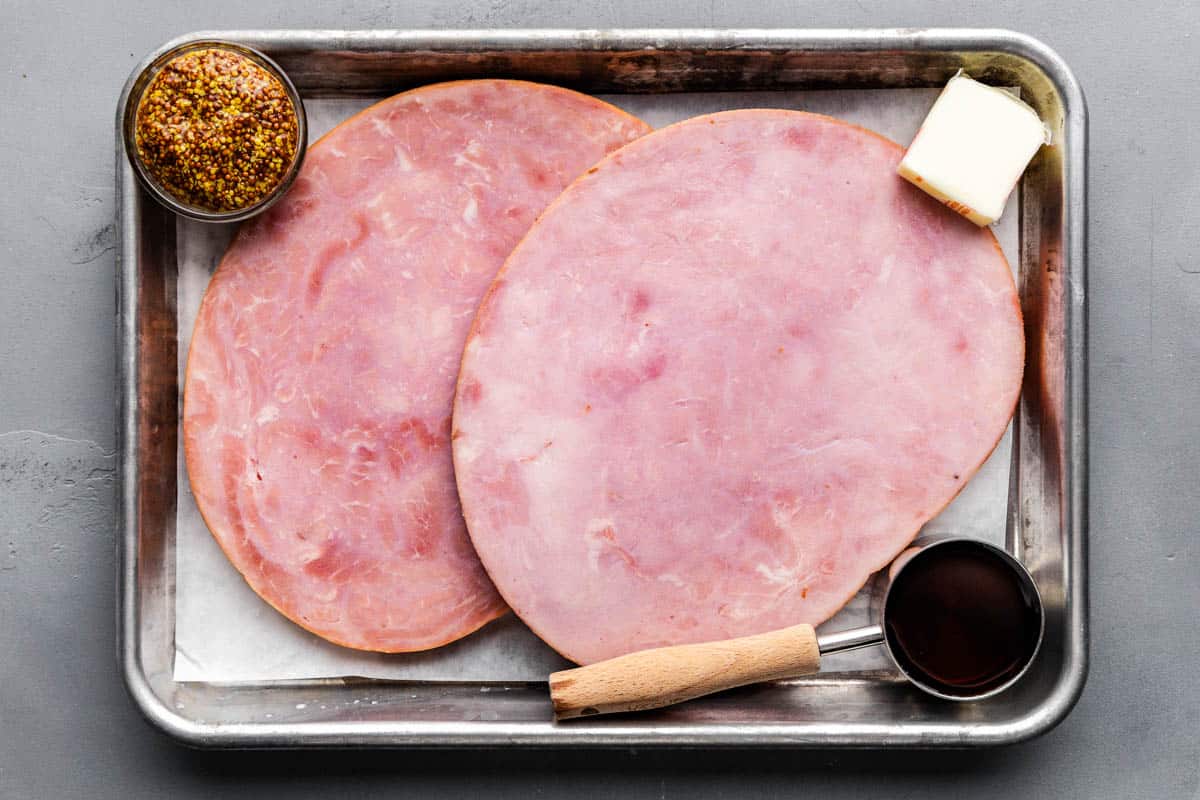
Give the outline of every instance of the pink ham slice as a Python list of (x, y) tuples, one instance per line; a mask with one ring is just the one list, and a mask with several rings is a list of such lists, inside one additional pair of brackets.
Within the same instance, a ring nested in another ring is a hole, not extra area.
[(282, 204), (241, 231), (212, 280), (198, 315), (186, 376), (184, 430), (187, 464), (196, 501), (215, 538), (255, 591), (287, 617), (322, 637), (349, 647), (390, 652), (429, 649), (466, 635), (507, 610), (471, 548), (457, 503), (450, 453), (450, 414), (459, 358), (475, 307), (497, 269), (536, 217), (570, 181), (607, 153), (649, 130), (643, 123), (593, 98), (542, 84), (485, 80), (436, 85), (398, 95), (356, 115), (312, 147), (296, 185)]
[(654, 133), (621, 149), (577, 181), (546, 211), (508, 260), (481, 307), (463, 359), (454, 417), (454, 459), (462, 503), (474, 545), (501, 594), (524, 621), (564, 656), (584, 664), (647, 647), (731, 637), (829, 617), (958, 493), (1002, 436), (1019, 393), (1024, 353), (1021, 316), (1010, 270), (993, 236), (952, 214), (894, 175), (902, 148), (862, 129), (825, 117), (789, 111), (751, 110), (699, 117)]

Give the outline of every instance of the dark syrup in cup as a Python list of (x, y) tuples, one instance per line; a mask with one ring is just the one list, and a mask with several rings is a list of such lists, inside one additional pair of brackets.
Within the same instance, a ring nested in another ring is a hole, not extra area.
[(888, 591), (884, 613), (886, 642), (896, 663), (911, 679), (946, 697), (978, 697), (1005, 687), (1023, 672), (1037, 651), (1042, 632), (1042, 607), (1035, 588), (1002, 552), (971, 542), (950, 541), (921, 550), (896, 576)]

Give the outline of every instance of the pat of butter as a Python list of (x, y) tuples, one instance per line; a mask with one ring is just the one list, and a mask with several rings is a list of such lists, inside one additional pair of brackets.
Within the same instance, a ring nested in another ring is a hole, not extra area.
[(960, 73), (951, 79), (936, 101), (898, 167), (899, 174), (977, 225), (987, 225), (999, 218), (1008, 198), (1024, 170), (1041, 145), (1048, 142), (1048, 130), (1031, 108), (1007, 92), (982, 84)]

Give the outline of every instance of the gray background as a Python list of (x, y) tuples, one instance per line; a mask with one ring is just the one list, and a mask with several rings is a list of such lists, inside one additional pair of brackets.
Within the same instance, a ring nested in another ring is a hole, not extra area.
[[(1190, 2), (1010, 2), (713, 2), (603, 0), (587, 3), (511, 0), (392, 3), (375, 0), (299, 4), (288, 0), (133, 0), (122, 3), (0, 0), (0, 411), (0, 798), (137, 797), (477, 796), (726, 797), (1094, 797), (1197, 798), (1200, 794), (1200, 694), (1191, 679), (1200, 649), (1200, 547), (1195, 532), (1200, 406), (1200, 312), (1200, 89), (1200, 11)], [(1080, 705), (1060, 727), (1034, 743), (983, 753), (760, 752), (206, 753), (183, 750), (151, 730), (138, 716), (120, 683), (114, 656), (114, 214), (112, 116), (119, 88), (136, 61), (166, 38), (201, 27), (487, 27), (491, 26), (999, 26), (1028, 32), (1055, 47), (1076, 71), (1090, 102), (1091, 521), (1092, 666)]]

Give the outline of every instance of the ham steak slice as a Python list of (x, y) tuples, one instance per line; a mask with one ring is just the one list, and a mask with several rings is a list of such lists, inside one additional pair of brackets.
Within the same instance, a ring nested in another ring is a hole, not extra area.
[(564, 656), (585, 664), (643, 648), (744, 635), (831, 616), (959, 492), (1001, 438), (1019, 395), (1024, 357), (1022, 321), (1011, 272), (993, 236), (951, 213), (895, 175), (902, 148), (868, 131), (830, 118), (782, 110), (747, 110), (698, 117), (653, 133), (614, 153), (573, 184), (543, 215), (512, 254), (482, 304), (464, 354), (455, 407), (453, 452), (460, 495), (473, 544), (501, 594), (526, 623)]
[(649, 130), (643, 123), (600, 101), (561, 88), (516, 81), (480, 80), (429, 86), (382, 101), (339, 126), (310, 149), (301, 175), (282, 204), (242, 229), (213, 278), (198, 315), (186, 373), (184, 432), (187, 466), (197, 504), (217, 541), (254, 590), (291, 620), (325, 638), (349, 647), (388, 652), (429, 649), (466, 635), (506, 611), (470, 545), (458, 505), (450, 455), (450, 413), (459, 357), (476, 305), (501, 263), (541, 211), (573, 179), (606, 154)]

